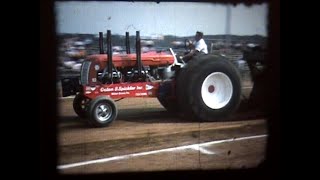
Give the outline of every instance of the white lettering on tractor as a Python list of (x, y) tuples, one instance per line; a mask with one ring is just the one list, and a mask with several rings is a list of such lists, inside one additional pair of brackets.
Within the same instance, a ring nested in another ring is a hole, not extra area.
[(139, 96), (146, 96), (148, 94), (145, 92), (141, 93), (137, 93), (134, 95)]
[(143, 86), (124, 86), (126, 87), (121, 86), (117, 86), (113, 88), (105, 87), (107, 88), (102, 87), (100, 88), (100, 92), (111, 92), (113, 91), (118, 92), (127, 91), (142, 90), (143, 88)]
[(136, 87), (132, 86), (123, 87), (119, 86), (117, 87), (115, 87), (115, 91), (131, 91), (136, 89)]
[(115, 91), (113, 90), (115, 89), (111, 88), (106, 87), (108, 88), (101, 87), (103, 88), (100, 88), (100, 92), (108, 92)]
[(111, 95), (126, 95), (130, 94), (130, 92), (112, 92)]

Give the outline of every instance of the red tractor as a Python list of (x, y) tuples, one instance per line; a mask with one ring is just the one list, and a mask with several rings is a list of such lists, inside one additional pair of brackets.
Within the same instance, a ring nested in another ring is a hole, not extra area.
[(102, 32), (99, 40), (100, 54), (91, 55), (86, 58), (81, 67), (80, 80), (80, 89), (73, 102), (73, 107), (78, 116), (88, 119), (89, 124), (95, 127), (103, 127), (108, 125), (114, 121), (117, 117), (118, 112), (115, 100), (132, 97), (156, 97), (159, 101), (168, 111), (181, 113), (190, 118), (207, 121), (212, 121), (219, 120), (233, 113), (237, 108), (240, 102), (241, 90), (241, 82), (239, 73), (235, 66), (227, 59), (221, 56), (207, 55), (196, 55), (187, 64), (175, 54), (171, 48), (167, 51), (154, 51), (141, 54), (140, 36), (138, 30), (136, 33), (136, 53), (130, 53), (129, 40), (129, 32), (126, 33), (126, 54), (120, 54), (112, 55), (111, 38), (111, 31), (107, 30), (107, 54), (103, 54)]

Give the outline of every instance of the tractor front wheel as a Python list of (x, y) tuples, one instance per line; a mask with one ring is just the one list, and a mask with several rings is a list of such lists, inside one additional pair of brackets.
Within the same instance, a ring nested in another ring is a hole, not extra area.
[(109, 125), (116, 119), (118, 112), (117, 108), (114, 102), (111, 98), (103, 96), (100, 96), (90, 102), (88, 113), (88, 117), (89, 124), (95, 127), (104, 127)]
[(84, 118), (85, 118), (87, 114), (86, 113), (86, 107), (90, 100), (91, 99), (87, 98), (82, 94), (77, 94), (74, 99), (73, 102), (73, 108), (75, 112), (79, 117)]

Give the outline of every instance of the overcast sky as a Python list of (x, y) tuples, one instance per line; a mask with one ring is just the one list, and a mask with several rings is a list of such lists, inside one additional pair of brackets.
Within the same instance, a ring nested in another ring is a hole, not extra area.
[[(227, 6), (222, 4), (206, 3), (180, 2), (161, 2), (158, 4), (154, 2), (55, 2), (56, 19), (57, 27), (57, 33), (81, 33), (98, 34), (98, 32), (106, 32), (107, 28), (111, 30), (112, 34), (119, 34), (124, 35), (126, 31), (130, 31), (130, 35), (135, 35), (135, 31), (139, 30), (141, 36), (149, 36), (154, 34), (184, 36), (190, 36), (194, 35), (196, 31), (202, 31), (205, 35), (227, 34)], [(230, 34), (237, 35), (252, 35), (257, 34), (267, 36), (267, 21), (268, 5), (266, 3), (254, 5), (249, 7), (243, 5), (231, 6), (230, 15)]]

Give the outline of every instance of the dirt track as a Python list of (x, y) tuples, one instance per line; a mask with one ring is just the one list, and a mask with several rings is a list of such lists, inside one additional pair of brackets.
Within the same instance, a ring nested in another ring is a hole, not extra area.
[[(83, 173), (106, 172), (141, 171), (196, 169), (212, 169), (239, 168), (254, 167), (263, 161), (265, 152), (267, 135), (266, 122), (264, 116), (257, 112), (250, 111), (238, 112), (227, 120), (222, 122), (197, 122), (183, 119), (166, 111), (155, 98), (130, 98), (122, 100), (116, 103), (119, 109), (119, 114), (117, 120), (108, 127), (102, 128), (92, 128), (88, 127), (85, 121), (77, 117), (72, 108), (72, 98), (68, 98), (60, 100), (60, 114), (61, 118), (58, 127), (58, 139), (59, 155), (58, 168), (63, 173)], [(245, 98), (250, 94), (250, 88), (245, 88), (243, 94)], [(210, 142), (213, 143), (210, 145), (202, 144)], [(100, 162), (93, 160), (100, 160)]]

